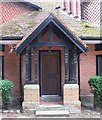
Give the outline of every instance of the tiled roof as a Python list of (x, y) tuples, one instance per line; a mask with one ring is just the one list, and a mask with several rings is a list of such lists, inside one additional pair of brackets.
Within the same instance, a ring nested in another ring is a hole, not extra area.
[[(45, 13), (47, 14), (44, 13), (39, 15), (39, 19), (36, 23), (34, 28), (28, 33), (27, 34), (17, 45), (16, 48), (18, 48), (30, 35), (41, 25), (44, 20), (45, 20), (50, 16), (54, 17), (55, 18), (68, 30), (79, 42), (80, 43), (86, 48), (87, 48), (87, 46), (77, 35), (70, 27), (70, 25), (69, 27), (67, 23), (66, 25), (66, 22), (59, 17), (61, 17), (60, 14), (54, 13), (49, 13), (51, 14)], [(38, 19), (38, 16), (37, 17)]]
[[(6, 24), (0, 26), (2, 31), (0, 36), (25, 36), (30, 30), (31, 32), (31, 29), (35, 28), (36, 24), (40, 23), (43, 17), (47, 15), (45, 14), (49, 14), (51, 12), (39, 11), (40, 12), (35, 11), (33, 12), (28, 13), (30, 14), (26, 14), (26, 15)], [(76, 32), (78, 34), (76, 35), (83, 36), (101, 36), (102, 34), (101, 34), (99, 29), (97, 28), (91, 27), (88, 23), (84, 22), (81, 22), (74, 19), (70, 17), (64, 13), (59, 11), (54, 10), (52, 11), (58, 18), (58, 19), (62, 21), (62, 23), (63, 21), (66, 27), (70, 27), (71, 30)]]
[(0, 21), (0, 25), (10, 21), (14, 19), (24, 15), (33, 11), (35, 10), (33, 9), (37, 9), (37, 7), (33, 5), (33, 6), (30, 5), (26, 3), (20, 2), (0, 2), (1, 16)]
[(70, 17), (70, 16), (59, 9), (60, 10), (56, 10), (54, 9), (56, 5), (60, 5), (61, 3), (57, 0), (51, 0), (51, 2), (40, 2), (43, 1), (47, 1), (45, 0), (38, 0), (38, 2), (35, 0), (33, 0), (29, 1), (33, 4), (35, 4), (41, 7), (42, 9), (42, 11), (38, 11), (30, 12), (30, 13), (25, 15), (22, 17), (20, 17), (6, 24), (0, 26), (2, 32), (0, 32), (1, 34), (1, 36), (26, 36), (29, 31), (34, 30), (34, 29), (37, 25), (38, 23), (39, 25), (44, 17), (45, 16), (51, 13), (51, 12), (58, 17), (59, 21), (60, 19), (61, 21), (64, 25), (65, 26), (69, 28), (73, 31), (79, 36), (99, 36), (99, 37), (101, 36), (100, 29), (98, 28), (96, 28), (92, 26), (88, 23), (84, 22), (81, 22), (75, 19)]

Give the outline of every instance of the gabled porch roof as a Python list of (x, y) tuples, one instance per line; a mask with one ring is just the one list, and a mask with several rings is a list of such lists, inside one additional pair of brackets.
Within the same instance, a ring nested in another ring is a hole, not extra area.
[(51, 14), (46, 15), (46, 19), (44, 15), (44, 17), (41, 21), (40, 19), (40, 23), (36, 24), (35, 26), (30, 33), (29, 33), (20, 41), (16, 47), (16, 50), (17, 54), (23, 53), (22, 52), (26, 47), (27, 45), (31, 43), (34, 39), (35, 38), (36, 38), (43, 29), (52, 22), (58, 29), (60, 29), (61, 32), (75, 45), (81, 52), (85, 53), (87, 50), (87, 45), (74, 33), (76, 32), (74, 32), (70, 29), (68, 25), (66, 27), (66, 23), (63, 21), (59, 20), (58, 16), (55, 15), (51, 13)]

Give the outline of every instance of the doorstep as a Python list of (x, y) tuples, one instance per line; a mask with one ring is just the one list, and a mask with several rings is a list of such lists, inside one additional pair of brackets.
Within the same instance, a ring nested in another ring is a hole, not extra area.
[(39, 105), (38, 109), (36, 111), (36, 116), (69, 116), (69, 112), (68, 109), (65, 109), (67, 108), (62, 105), (55, 104), (57, 105)]
[(39, 106), (36, 110), (36, 111), (35, 115), (38, 116), (69, 116), (71, 114), (77, 114), (81, 113), (81, 110), (78, 109), (71, 105), (67, 106), (61, 105), (39, 105)]
[(52, 110), (48, 111), (44, 110), (46, 111), (38, 110), (36, 112), (36, 116), (69, 116), (69, 111), (67, 110)]

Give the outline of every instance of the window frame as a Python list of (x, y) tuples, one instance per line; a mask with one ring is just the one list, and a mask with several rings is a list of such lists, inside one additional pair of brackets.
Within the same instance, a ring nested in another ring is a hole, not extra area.
[(5, 49), (4, 45), (0, 44), (0, 51), (4, 51), (4, 47)]
[(95, 47), (95, 51), (101, 51), (102, 49), (102, 43), (100, 44), (96, 44)]
[(101, 55), (96, 55), (96, 75), (98, 75), (98, 58), (101, 57), (102, 57), (102, 53)]

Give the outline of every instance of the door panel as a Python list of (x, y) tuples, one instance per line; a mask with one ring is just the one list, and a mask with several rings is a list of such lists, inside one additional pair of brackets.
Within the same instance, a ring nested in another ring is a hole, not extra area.
[(60, 53), (58, 52), (41, 52), (40, 57), (41, 60), (40, 65), (41, 66), (40, 69), (41, 75), (40, 73), (41, 77), (40, 76), (41, 81), (40, 79), (41, 85), (41, 94), (44, 95), (58, 95), (59, 93), (60, 87), (59, 83), (60, 85), (60, 59), (59, 61), (60, 55), (59, 57)]

